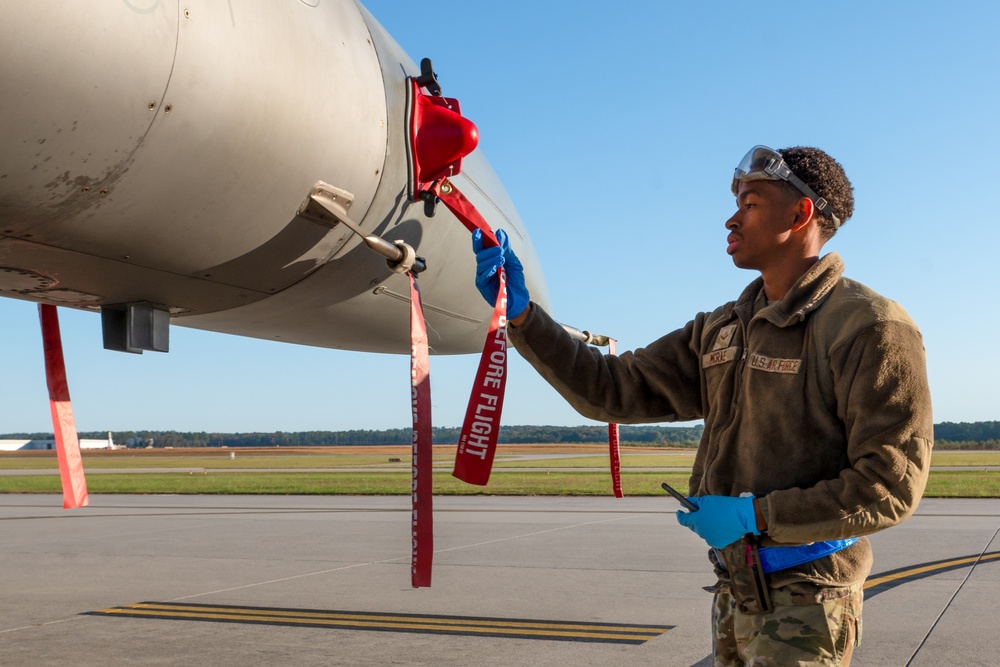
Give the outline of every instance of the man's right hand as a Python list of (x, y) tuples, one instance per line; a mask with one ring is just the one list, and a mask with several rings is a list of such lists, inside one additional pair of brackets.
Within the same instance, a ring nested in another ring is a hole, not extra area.
[(525, 313), (530, 301), (529, 293), (525, 285), (522, 265), (509, 245), (509, 240), (505, 231), (501, 229), (496, 230), (496, 237), (500, 246), (485, 246), (482, 231), (477, 229), (472, 234), (473, 249), (476, 254), (477, 264), (476, 286), (485, 299), (491, 306), (495, 305), (499, 289), (499, 269), (502, 265), (506, 269), (507, 309), (508, 322)]
[(698, 510), (688, 512), (677, 510), (677, 519), (680, 524), (690, 529), (704, 539), (710, 546), (720, 549), (728, 546), (748, 533), (759, 535), (761, 531), (756, 527), (754, 496), (733, 497), (712, 495), (689, 497), (688, 500), (698, 506)]

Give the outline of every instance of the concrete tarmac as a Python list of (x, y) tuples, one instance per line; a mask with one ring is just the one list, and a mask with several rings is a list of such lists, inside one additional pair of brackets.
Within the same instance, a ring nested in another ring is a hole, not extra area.
[[(702, 589), (714, 582), (701, 540), (675, 522), (670, 498), (436, 497), (433, 586), (417, 590), (410, 587), (410, 509), (407, 497), (281, 496), (91, 496), (91, 507), (63, 511), (60, 496), (0, 494), (0, 665), (27, 667), (38, 665), (331, 665), (710, 665), (710, 595)], [(853, 665), (1000, 665), (1000, 500), (924, 500), (914, 517), (896, 528), (872, 536), (876, 561), (865, 605), (863, 641)], [(278, 619), (332, 612), (468, 617), (462, 623), (525, 621), (658, 625), (650, 640), (632, 644), (519, 637), (429, 634), (432, 617), (414, 631), (348, 629), (335, 624), (318, 627)], [(225, 613), (210, 621), (92, 613), (143, 602), (157, 602), (167, 609), (196, 605), (251, 607), (257, 623), (236, 623)]]

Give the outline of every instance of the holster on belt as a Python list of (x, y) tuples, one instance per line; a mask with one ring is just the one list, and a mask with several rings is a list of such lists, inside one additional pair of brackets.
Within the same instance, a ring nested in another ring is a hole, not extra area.
[(766, 577), (760, 562), (759, 551), (759, 538), (749, 534), (726, 547), (716, 550), (717, 558), (729, 574), (731, 590), (741, 613), (756, 615), (768, 613), (773, 609), (770, 599)]

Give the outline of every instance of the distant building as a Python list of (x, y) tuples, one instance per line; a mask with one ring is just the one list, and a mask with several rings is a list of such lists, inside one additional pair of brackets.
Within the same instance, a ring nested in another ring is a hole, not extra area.
[[(36, 440), (0, 440), (0, 451), (22, 451), (55, 450), (56, 447), (54, 439), (38, 439)], [(112, 435), (109, 431), (107, 439), (81, 439), (79, 442), (81, 449), (115, 449), (118, 447), (113, 443)]]

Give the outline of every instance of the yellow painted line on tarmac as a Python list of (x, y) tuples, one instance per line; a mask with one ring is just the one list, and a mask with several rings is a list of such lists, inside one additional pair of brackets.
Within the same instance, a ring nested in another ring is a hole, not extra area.
[(159, 602), (143, 602), (89, 612), (94, 615), (171, 620), (188, 620), (347, 629), (558, 640), (573, 641), (641, 644), (670, 630), (674, 626), (653, 626), (645, 625), (467, 617), (432, 615), (266, 608), (223, 605), (179, 604)]
[(920, 578), (969, 565), (1000, 559), (1000, 552), (989, 553), (933, 562), (894, 571), (869, 579), (864, 586), (865, 590), (898, 582), (902, 584), (902, 580)]
[[(667, 626), (559, 621), (393, 613), (297, 609), (159, 602), (141, 602), (91, 612), (87, 615), (154, 619), (200, 621), (322, 628), (550, 640), (634, 644), (641, 644), (671, 630), (674, 626)], [(1000, 560), (1000, 551), (920, 564), (885, 573), (869, 579), (864, 586), (868, 598), (913, 580), (964, 567)]]

